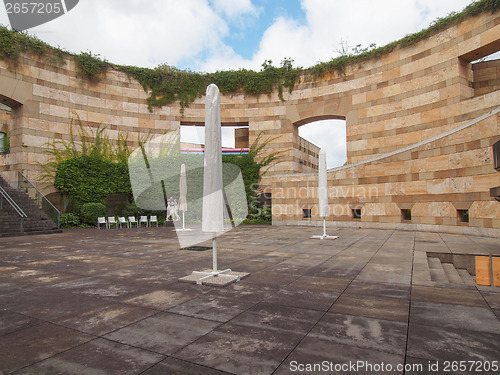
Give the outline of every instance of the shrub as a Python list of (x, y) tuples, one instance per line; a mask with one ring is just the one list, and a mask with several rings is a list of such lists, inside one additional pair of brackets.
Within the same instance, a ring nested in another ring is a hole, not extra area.
[(80, 217), (81, 217), (82, 222), (91, 225), (96, 226), (98, 217), (106, 217), (106, 208), (104, 204), (100, 203), (87, 203), (82, 205)]
[(60, 215), (60, 227), (63, 228), (71, 228), (78, 227), (80, 223), (80, 220), (78, 216), (72, 213), (64, 213)]

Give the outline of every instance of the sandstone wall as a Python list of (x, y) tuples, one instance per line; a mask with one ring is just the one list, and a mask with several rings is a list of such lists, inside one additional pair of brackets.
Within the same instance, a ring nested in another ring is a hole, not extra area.
[[(500, 174), (494, 173), (488, 152), (492, 143), (499, 139), (498, 116), (494, 115), (462, 130), (406, 152), (362, 164), (357, 164), (441, 135), (496, 108), (500, 103), (498, 84), (498, 61), (473, 66), (470, 62), (500, 49), (500, 12), (469, 18), (410, 47), (398, 49), (381, 57), (348, 67), (344, 75), (333, 74), (313, 83), (304, 76), (298, 87), (282, 101), (276, 93), (255, 97), (238, 94), (221, 97), (221, 121), (227, 125), (248, 126), (250, 145), (262, 131), (266, 137), (277, 137), (266, 148), (265, 152), (284, 151), (282, 162), (273, 167), (263, 179), (263, 186), (272, 187), (275, 224), (305, 222), (298, 211), (282, 211), (282, 207), (310, 205), (314, 213), (315, 175), (289, 175), (304, 171), (297, 127), (312, 121), (324, 119), (345, 119), (347, 128), (347, 155), (350, 166), (329, 172), (331, 192), (343, 188), (345, 192), (333, 203), (346, 207), (345, 215), (330, 217), (330, 222), (351, 225), (415, 225), (468, 230), (483, 228), (491, 235), (500, 230), (498, 204), (486, 195), (487, 188), (500, 185)], [(24, 170), (30, 179), (36, 179), (40, 163), (47, 162), (46, 143), (56, 139), (69, 139), (70, 127), (77, 117), (93, 129), (105, 124), (112, 137), (117, 137), (119, 132), (128, 133), (130, 144), (135, 145), (140, 135), (179, 131), (181, 124), (202, 124), (204, 120), (204, 98), (199, 98), (181, 113), (178, 103), (148, 111), (146, 100), (148, 96), (139, 83), (121, 72), (111, 69), (100, 83), (91, 83), (78, 77), (74, 61), (68, 59), (62, 67), (25, 54), (14, 68), (6, 61), (0, 61), (0, 99), (12, 108), (11, 153), (0, 157), (0, 170), (14, 180), (16, 170)], [(280, 195), (279, 189), (296, 189), (306, 187), (308, 196), (295, 198)], [(469, 208), (470, 223), (457, 223), (457, 210)], [(362, 204), (362, 216), (359, 221), (353, 220), (347, 209)], [(401, 223), (401, 208), (413, 210), (411, 223)]]

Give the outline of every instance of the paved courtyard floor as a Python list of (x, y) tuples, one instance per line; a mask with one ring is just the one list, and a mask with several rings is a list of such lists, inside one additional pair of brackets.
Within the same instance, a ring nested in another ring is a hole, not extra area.
[(496, 239), (446, 234), (360, 229), (330, 230), (341, 237), (336, 240), (310, 239), (312, 234), (321, 234), (321, 228), (300, 227), (241, 226), (219, 239), (219, 267), (250, 273), (247, 278), (224, 288), (181, 283), (177, 279), (212, 265), (212, 251), (182, 251), (171, 228), (97, 230), (93, 229), (66, 230), (61, 234), (0, 238), (0, 374), (207, 374), (476, 374), (497, 373), (500, 359), (500, 289), (431, 281), (423, 266), (426, 252), (456, 254), (500, 254), (500, 241)]

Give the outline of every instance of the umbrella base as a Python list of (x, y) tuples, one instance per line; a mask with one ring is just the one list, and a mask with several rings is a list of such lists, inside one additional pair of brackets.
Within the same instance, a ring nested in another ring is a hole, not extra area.
[(338, 239), (339, 237), (339, 236), (323, 235), (314, 235), (310, 238), (328, 239)]
[(180, 282), (184, 282), (195, 283), (199, 285), (224, 286), (240, 281), (243, 278), (249, 275), (249, 273), (239, 272), (232, 271), (230, 268), (222, 271), (205, 270), (203, 271), (193, 271), (192, 274), (178, 279)]
[(189, 228), (182, 228), (178, 229), (173, 230), (177, 232), (182, 231), (180, 232), (185, 231), (193, 231), (193, 229)]

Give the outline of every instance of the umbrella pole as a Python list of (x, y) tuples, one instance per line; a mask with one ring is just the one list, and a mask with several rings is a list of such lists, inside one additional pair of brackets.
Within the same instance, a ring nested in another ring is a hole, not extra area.
[(323, 227), (324, 231), (323, 233), (323, 237), (327, 237), (326, 230), (326, 219), (324, 216), (323, 221)]
[(182, 221), (183, 227), (182, 225), (182, 230), (185, 230), (185, 213), (186, 212), (182, 211)]
[(217, 255), (217, 248), (216, 237), (214, 237), (212, 241), (213, 247), (213, 274), (217, 274), (218, 272)]

